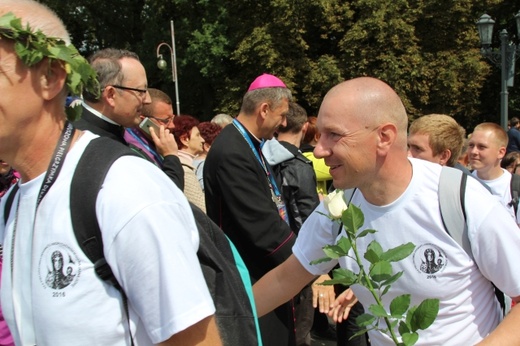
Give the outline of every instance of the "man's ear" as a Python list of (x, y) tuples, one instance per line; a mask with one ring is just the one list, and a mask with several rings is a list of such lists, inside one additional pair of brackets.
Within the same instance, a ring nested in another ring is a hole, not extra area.
[(259, 111), (262, 119), (265, 120), (267, 116), (267, 113), (269, 108), (269, 104), (267, 103), (262, 103), (259, 107)]
[(113, 107), (115, 107), (115, 98), (116, 90), (115, 88), (111, 86), (108, 86), (101, 90), (100, 100), (104, 99), (107, 104)]
[(397, 129), (395, 125), (390, 123), (381, 125), (374, 130), (378, 132), (378, 142), (377, 146), (379, 150), (382, 150), (382, 152), (388, 152), (394, 143), (397, 137)]
[(50, 61), (46, 59), (39, 64), (38, 70), (40, 73), (40, 84), (42, 92), (42, 97), (46, 100), (50, 100), (54, 99), (57, 95), (61, 93), (63, 89), (66, 82), (67, 76), (66, 70), (61, 62), (54, 60)]
[(449, 149), (445, 149), (444, 151), (440, 153), (439, 158), (439, 164), (442, 164), (440, 165), (445, 166), (447, 162), (448, 162), (451, 157), (451, 152)]
[(499, 160), (503, 159), (503, 158), (506, 154), (506, 147), (502, 146), (499, 149), (498, 154), (498, 158)]
[(306, 121), (302, 127), (301, 134), (302, 132), (302, 137), (304, 137), (307, 131), (309, 123), (307, 122)]

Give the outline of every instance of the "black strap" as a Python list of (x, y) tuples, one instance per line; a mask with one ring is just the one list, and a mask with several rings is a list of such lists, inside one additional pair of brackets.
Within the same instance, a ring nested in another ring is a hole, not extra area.
[(7, 197), (6, 202), (4, 206), (4, 225), (7, 224), (7, 223), (12, 206), (13, 202), (18, 190), (19, 190), (19, 183), (18, 183), (13, 186)]
[[(101, 279), (108, 282), (120, 291), (129, 324), (130, 323), (127, 297), (115, 278), (111, 269), (104, 257), (102, 236), (96, 213), (96, 201), (98, 193), (112, 164), (120, 157), (126, 155), (137, 155), (126, 146), (105, 137), (99, 137), (89, 143), (79, 161), (71, 182), (70, 207), (72, 224), (77, 241), (84, 252), (94, 265), (96, 273)], [(133, 339), (130, 335), (132, 345), (134, 345)]]
[(515, 213), (516, 216), (518, 208), (520, 193), (520, 175), (514, 174), (513, 172), (512, 177), (510, 183), (510, 190), (512, 198), (511, 202), (507, 205), (512, 206), (513, 206)]

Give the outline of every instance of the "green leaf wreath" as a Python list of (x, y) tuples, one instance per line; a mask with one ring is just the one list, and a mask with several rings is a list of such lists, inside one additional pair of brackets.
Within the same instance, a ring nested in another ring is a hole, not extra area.
[(100, 89), (96, 74), (88, 62), (77, 50), (72, 44), (67, 44), (60, 38), (46, 36), (41, 30), (34, 31), (28, 24), (24, 27), (20, 18), (16, 17), (12, 12), (10, 12), (0, 17), (0, 40), (2, 36), (15, 42), (15, 52), (23, 63), (29, 67), (36, 65), (45, 58), (49, 59), (49, 62), (56, 61), (60, 61), (63, 65), (67, 73), (67, 79), (66, 84), (70, 95), (79, 97), (84, 89), (95, 95), (99, 95)]

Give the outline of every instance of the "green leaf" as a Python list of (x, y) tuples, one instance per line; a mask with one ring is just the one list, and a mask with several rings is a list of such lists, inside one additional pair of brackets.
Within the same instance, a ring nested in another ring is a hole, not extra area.
[(406, 322), (402, 321), (403, 320), (399, 321), (399, 325), (398, 330), (400, 335), (402, 335), (406, 333), (410, 333), (410, 326), (405, 323)]
[(368, 332), (368, 330), (366, 329), (361, 329), (348, 339), (349, 340), (351, 340)]
[(339, 281), (338, 283), (348, 286), (358, 283), (358, 275), (351, 271), (351, 270), (344, 268), (333, 269), (333, 281)]
[(393, 271), (392, 267), (390, 263), (385, 261), (381, 261), (372, 265), (370, 271), (370, 275), (373, 281), (380, 282), (387, 280), (392, 277)]
[[(17, 20), (13, 13), (11, 12), (8, 13), (0, 17), (0, 27), (3, 27), (14, 26), (13, 21), (16, 20)], [(18, 20), (20, 20), (19, 18)]]
[(426, 299), (421, 302), (414, 312), (411, 321), (411, 328), (413, 332), (417, 331), (419, 329), (424, 330), (430, 326), (435, 320), (437, 316), (439, 309), (439, 299)]
[(368, 246), (366, 251), (364, 255), (364, 258), (371, 263), (375, 263), (379, 261), (380, 261), (380, 257), (383, 252), (383, 250), (381, 246), (378, 242), (374, 240)]
[(341, 237), (337, 243), (336, 245), (340, 247), (345, 255), (346, 256), (350, 250), (352, 246), (351, 242), (350, 241), (347, 237)]
[[(387, 285), (384, 289), (382, 293), (381, 292), (381, 296), (383, 296), (388, 293), (388, 292), (391, 287), (391, 285)], [(383, 284), (382, 285), (383, 287)]]
[(377, 282), (373, 280), (370, 280), (371, 283), (373, 288), (376, 290), (378, 290), (380, 288), (380, 284)]
[(415, 248), (415, 246), (413, 243), (409, 242), (409, 243), (404, 244), (388, 250), (380, 255), (380, 259), (391, 262), (396, 262), (401, 260), (407, 257), (412, 253)]
[(397, 318), (401, 318), (408, 309), (410, 305), (411, 298), (411, 294), (406, 294), (395, 297), (390, 304), (390, 313), (393, 317)]
[(418, 341), (419, 337), (419, 335), (418, 334), (414, 332), (415, 333), (405, 333), (401, 335), (402, 337), (403, 344), (407, 346), (413, 346)]
[(387, 280), (386, 280), (381, 284), (384, 285), (390, 285), (395, 282), (402, 276), (404, 272), (402, 270), (391, 277)]
[(376, 317), (370, 314), (364, 313), (356, 317), (356, 324), (360, 327), (364, 327), (371, 326), (376, 321)]
[(357, 238), (360, 238), (364, 237), (369, 234), (373, 234), (377, 232), (376, 230), (370, 229), (366, 229), (364, 230), (357, 235)]
[(340, 257), (346, 256), (346, 254), (340, 246), (336, 245), (328, 245), (324, 247), (323, 250), (326, 256), (330, 257), (328, 258), (336, 259)]
[(377, 317), (384, 318), (389, 316), (385, 309), (379, 305), (373, 304), (371, 306), (370, 304), (369, 311), (371, 312)]
[(346, 211), (343, 212), (341, 219), (346, 230), (350, 235), (354, 236), (359, 228), (364, 224), (364, 216), (360, 208), (351, 203), (350, 203)]
[(412, 327), (412, 319), (415, 312), (417, 308), (417, 306), (413, 306), (411, 307), (410, 307), (407, 313), (405, 321), (406, 323), (409, 327), (411, 331), (413, 330)]
[(311, 265), (314, 265), (322, 263), (331, 261), (332, 259), (328, 257), (322, 257), (324, 258), (317, 259), (310, 262)]

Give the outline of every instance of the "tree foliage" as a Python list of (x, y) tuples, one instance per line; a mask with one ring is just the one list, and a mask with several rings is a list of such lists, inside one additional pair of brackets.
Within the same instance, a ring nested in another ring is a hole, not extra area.
[[(485, 12), (497, 19), (496, 32), (506, 27), (510, 33), (516, 32), (512, 15), (520, 10), (520, 5), (510, 0), (354, 0), (350, 1), (330, 0), (246, 0), (235, 2), (220, 0), (148, 0), (78, 1), (41, 0), (57, 12), (71, 32), (75, 44), (85, 56), (103, 47), (127, 48), (139, 54), (147, 70), (150, 86), (161, 88), (174, 97), (171, 70), (161, 71), (156, 68), (156, 48), (161, 41), (171, 45), (170, 20), (174, 20), (181, 113), (194, 115), (204, 120), (219, 112), (236, 114), (248, 85), (256, 76), (264, 72), (276, 74), (291, 88), (296, 100), (312, 114), (317, 114), (322, 97), (331, 87), (344, 80), (359, 76), (373, 76), (384, 80), (398, 91), (412, 119), (430, 113), (445, 113), (453, 116), (470, 131), (480, 121), (499, 121), (500, 70), (482, 58), (475, 22)], [(520, 115), (520, 80), (517, 72), (517, 86), (510, 89), (510, 115)], [(170, 53), (164, 46), (160, 53), (168, 57)]]

